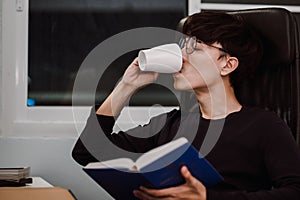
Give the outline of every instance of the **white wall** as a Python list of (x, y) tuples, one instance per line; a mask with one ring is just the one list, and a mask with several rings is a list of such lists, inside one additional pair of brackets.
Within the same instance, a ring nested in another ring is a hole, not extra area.
[[(43, 137), (37, 138), (5, 137), (1, 137), (2, 133), (3, 127), (0, 127), (0, 167), (31, 166), (31, 176), (39, 176), (43, 178), (53, 185), (63, 187), (71, 190), (79, 200), (101, 200), (112, 199), (110, 196), (84, 173), (79, 165), (72, 160), (71, 156), (71, 151), (76, 140), (76, 138), (66, 138), (62, 139), (58, 138), (47, 138)], [(2, 83), (2, 67), (2, 22), (1, 18), (2, 6), (2, 0), (0, 0), (0, 24), (1, 28), (0, 51), (0, 88), (6, 83)], [(2, 94), (6, 93), (1, 91), (0, 94), (0, 105), (2, 104)], [(0, 106), (0, 115), (4, 109)]]
[(109, 195), (86, 175), (78, 164), (74, 162), (71, 156), (71, 150), (76, 139), (39, 138), (24, 139), (20, 138), (0, 138), (0, 167), (29, 166), (31, 166), (31, 176), (39, 176), (43, 178), (53, 185), (63, 187), (69, 189), (73, 192), (77, 199), (82, 200), (101, 200), (112, 199)]

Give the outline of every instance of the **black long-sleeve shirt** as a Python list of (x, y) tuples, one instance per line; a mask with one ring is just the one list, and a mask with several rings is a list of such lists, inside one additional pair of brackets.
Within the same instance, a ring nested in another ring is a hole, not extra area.
[(152, 118), (149, 124), (145, 126), (140, 126), (131, 130), (112, 134), (112, 130), (116, 120), (112, 117), (96, 115), (94, 108), (92, 111), (85, 128), (75, 146), (73, 150), (73, 158), (80, 164), (85, 165), (89, 162), (127, 156), (138, 157), (138, 152), (145, 152), (157, 146), (161, 145), (170, 141), (176, 137), (185, 136), (189, 139), (196, 148), (201, 151), (206, 143), (215, 144), (212, 141), (206, 138), (208, 130), (212, 130), (212, 134), (221, 130), (219, 138), (216, 136), (216, 143), (211, 150), (207, 151), (205, 157), (219, 172), (224, 178), (224, 182), (212, 188), (207, 189), (207, 200), (300, 200), (300, 152), (289, 129), (286, 124), (273, 113), (257, 108), (249, 108), (243, 107), (241, 111), (229, 114), (225, 119), (215, 120), (209, 120), (202, 118), (198, 112), (192, 113), (185, 113), (179, 110), (174, 110), (168, 113)]

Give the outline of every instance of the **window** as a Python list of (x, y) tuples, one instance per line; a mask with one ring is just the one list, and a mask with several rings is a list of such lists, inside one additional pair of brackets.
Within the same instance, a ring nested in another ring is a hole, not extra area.
[[(169, 0), (165, 1), (155, 0), (150, 1), (128, 0), (121, 1), (113, 0), (21, 0), (17, 1), (3, 0), (2, 14), (3, 62), (2, 78), (3, 82), (2, 99), (3, 108), (2, 117), (3, 134), (14, 136), (46, 136), (71, 137), (82, 129), (89, 111), (83, 99), (81, 106), (71, 107), (70, 101), (71, 89), (76, 71), (87, 54), (99, 43), (112, 35), (124, 30), (144, 26), (158, 26), (175, 29), (178, 20), (186, 15), (187, 5), (189, 5), (188, 12), (191, 13), (199, 10), (199, 1), (193, 0), (186, 1), (178, 0)], [(96, 96), (95, 102), (100, 102), (110, 91), (113, 84), (104, 85), (108, 82), (116, 82), (122, 73), (107, 69), (108, 74), (98, 86), (100, 91)], [(161, 105), (176, 105), (172, 95), (163, 96), (167, 91), (162, 87), (154, 85), (152, 89), (148, 87), (144, 90), (155, 90), (162, 94)], [(131, 52), (117, 59), (114, 64), (124, 67), (131, 61), (135, 53)], [(142, 97), (149, 91), (143, 92), (133, 100), (132, 105), (144, 106), (153, 104), (147, 101)], [(114, 19), (114, 25), (109, 28), (110, 24), (101, 19)], [(35, 100), (34, 106), (27, 106), (29, 98)], [(76, 39), (77, 47), (71, 44)], [(123, 23), (116, 25), (119, 19)], [(99, 28), (105, 25), (105, 29)], [(74, 120), (74, 112), (76, 116)]]
[[(68, 106), (72, 105), (72, 91), (77, 72), (81, 64), (87, 55), (100, 43), (106, 39), (118, 33), (135, 28), (144, 27), (158, 27), (167, 28), (175, 30), (179, 20), (185, 17), (185, 1), (179, 0), (169, 0), (165, 1), (153, 0), (149, 1), (131, 0), (116, 1), (98, 0), (79, 0), (65, 1), (29, 0), (29, 25), (28, 30), (29, 34), (28, 47), (28, 77), (29, 81), (28, 90), (28, 97), (35, 102), (34, 106)], [(138, 53), (137, 50), (123, 55), (115, 60), (107, 69), (101, 78), (95, 101), (100, 102), (109, 94), (127, 67)], [(161, 105), (172, 106), (177, 104), (176, 99), (165, 88), (153, 85), (151, 85), (136, 95), (132, 100), (132, 105), (139, 106), (150, 106), (155, 102)], [(84, 96), (89, 94), (83, 93), (80, 97), (83, 105), (86, 105)], [(170, 87), (173, 81), (169, 81)], [(153, 96), (155, 99), (151, 102)]]

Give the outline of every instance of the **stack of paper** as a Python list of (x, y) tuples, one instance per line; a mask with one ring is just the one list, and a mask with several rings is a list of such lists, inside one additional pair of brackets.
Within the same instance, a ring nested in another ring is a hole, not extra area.
[(30, 174), (30, 167), (21, 167), (17, 168), (0, 168), (0, 186), (17, 185), (25, 185), (25, 183), (29, 183), (32, 182), (31, 179), (28, 178)]
[(18, 168), (0, 168), (0, 180), (13, 180), (17, 181), (23, 178), (25, 178), (29, 177), (30, 171), (30, 167), (22, 167)]

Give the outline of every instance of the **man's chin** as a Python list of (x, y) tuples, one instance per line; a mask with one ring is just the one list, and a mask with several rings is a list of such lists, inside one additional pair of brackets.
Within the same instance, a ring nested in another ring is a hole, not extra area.
[(186, 86), (182, 86), (174, 84), (174, 86), (173, 86), (175, 90), (182, 91), (192, 91), (194, 90), (190, 87)]

